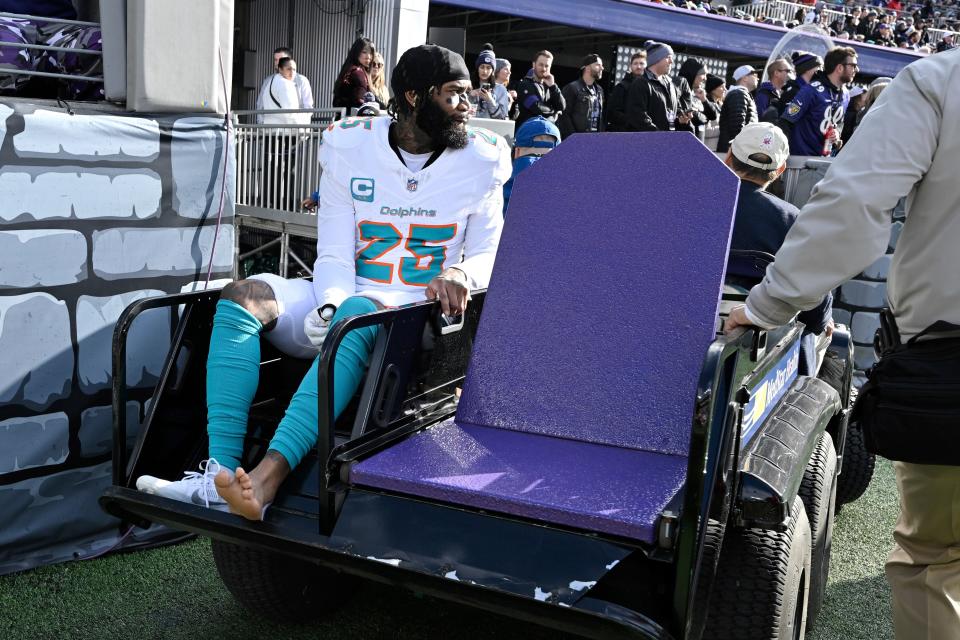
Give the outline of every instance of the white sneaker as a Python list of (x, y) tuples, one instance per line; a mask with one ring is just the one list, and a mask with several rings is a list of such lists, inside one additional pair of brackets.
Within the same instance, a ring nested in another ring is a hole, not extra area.
[(216, 491), (214, 478), (221, 469), (221, 465), (214, 459), (210, 458), (201, 462), (199, 466), (200, 472), (194, 471), (184, 472), (184, 478), (178, 481), (170, 481), (146, 475), (137, 478), (136, 486), (139, 491), (205, 507), (229, 513), (229, 507)]

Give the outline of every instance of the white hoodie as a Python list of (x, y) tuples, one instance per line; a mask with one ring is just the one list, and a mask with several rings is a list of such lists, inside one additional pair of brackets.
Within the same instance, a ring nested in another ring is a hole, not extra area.
[[(264, 82), (257, 103), (263, 110), (274, 110), (297, 109), (301, 108), (300, 101), (300, 92), (294, 81), (284, 78), (281, 74), (277, 73)], [(281, 124), (286, 125), (309, 124), (311, 115), (307, 113), (289, 114), (272, 114), (266, 113), (258, 120), (264, 124)]]

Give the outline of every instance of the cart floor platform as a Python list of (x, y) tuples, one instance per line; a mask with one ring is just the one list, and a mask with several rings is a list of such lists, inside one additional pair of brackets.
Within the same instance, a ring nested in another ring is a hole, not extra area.
[(351, 472), (351, 483), (520, 516), (652, 543), (656, 541), (658, 517), (683, 484), (688, 463), (685, 457), (608, 446), (473, 425), (458, 425), (452, 419), (420, 433), (356, 465)]

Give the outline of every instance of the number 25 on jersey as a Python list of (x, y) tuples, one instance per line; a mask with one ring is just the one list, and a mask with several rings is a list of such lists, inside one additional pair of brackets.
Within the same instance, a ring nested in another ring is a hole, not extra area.
[[(446, 256), (447, 247), (442, 244), (456, 237), (457, 225), (427, 225), (411, 224), (404, 245), (405, 250), (412, 255), (401, 257), (396, 274), (404, 284), (414, 286), (425, 286), (442, 271)], [(380, 222), (362, 221), (357, 224), (361, 240), (368, 243), (356, 254), (356, 274), (363, 278), (387, 284), (393, 282), (395, 263), (379, 260), (405, 240), (404, 236), (393, 224)]]

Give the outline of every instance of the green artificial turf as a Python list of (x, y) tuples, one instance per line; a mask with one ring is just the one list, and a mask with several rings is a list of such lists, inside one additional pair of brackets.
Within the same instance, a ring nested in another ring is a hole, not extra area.
[[(464, 640), (520, 638), (527, 640), (560, 640), (560, 634), (452, 604), (419, 597), (378, 585), (365, 585), (341, 611), (320, 623), (308, 626), (278, 625), (249, 616), (236, 604), (217, 576), (206, 539), (170, 547), (48, 567), (0, 578), (0, 640), (121, 640), (177, 639), (204, 640), (214, 638), (289, 640), (329, 638), (340, 640), (395, 639), (430, 640), (453, 637)], [(882, 461), (867, 495), (842, 510), (836, 520), (830, 578), (823, 611), (815, 629), (807, 630), (810, 640), (892, 639), (888, 589), (883, 577), (883, 563), (892, 541), (891, 534), (897, 512), (896, 493), (891, 465)]]
[(829, 581), (822, 611), (814, 629), (808, 631), (807, 637), (811, 640), (885, 640), (894, 638), (890, 605), (890, 591), (884, 576), (884, 563), (893, 543), (892, 534), (899, 510), (893, 465), (887, 461), (878, 459), (875, 476), (867, 492), (857, 501), (843, 507), (836, 518)]

